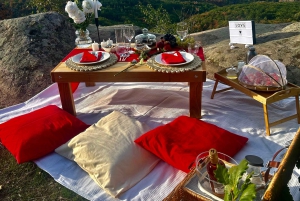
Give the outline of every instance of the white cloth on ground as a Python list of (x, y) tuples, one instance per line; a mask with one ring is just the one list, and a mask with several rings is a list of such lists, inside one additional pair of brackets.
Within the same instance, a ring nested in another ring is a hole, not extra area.
[[(151, 129), (169, 122), (181, 115), (189, 115), (189, 88), (187, 83), (98, 83), (93, 87), (85, 87), (85, 83), (80, 83), (77, 91), (73, 94), (76, 106), (77, 117), (88, 124), (94, 123), (114, 110), (119, 111), (149, 125)], [(271, 136), (266, 136), (262, 104), (236, 90), (232, 90), (216, 94), (214, 99), (210, 99), (214, 81), (208, 80), (204, 84), (202, 100), (202, 120), (216, 125), (232, 132), (250, 138), (246, 145), (234, 158), (239, 161), (249, 154), (260, 156), (266, 162), (271, 159), (274, 153), (292, 139), (299, 127), (296, 119), (271, 127)], [(96, 201), (133, 200), (161, 200), (167, 196), (187, 174), (174, 168), (162, 161), (156, 166), (152, 172), (136, 185), (116, 199), (109, 196), (75, 163), (53, 152), (35, 162), (39, 167), (47, 172), (59, 183), (87, 199)], [(6, 108), (0, 110), (0, 124), (12, 118), (32, 111), (50, 104), (61, 106), (57, 85), (53, 84), (26, 102)], [(275, 121), (278, 116), (286, 116), (295, 114), (295, 97), (287, 99), (268, 105), (270, 122)], [(300, 173), (296, 168), (289, 184), (294, 200), (300, 200), (299, 185), (297, 178)], [(219, 83), (219, 88), (226, 87)]]

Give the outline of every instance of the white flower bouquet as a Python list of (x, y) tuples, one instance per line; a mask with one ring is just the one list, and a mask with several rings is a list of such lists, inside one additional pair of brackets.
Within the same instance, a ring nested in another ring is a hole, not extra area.
[[(81, 31), (85, 31), (89, 24), (90, 24), (93, 17), (93, 13), (94, 15), (97, 10), (101, 10), (102, 4), (97, 0), (96, 1), (90, 0), (82, 0), (84, 1), (78, 0), (73, 1), (75, 2), (69, 1), (68, 1), (65, 7), (65, 10), (68, 14), (70, 18), (72, 18), (75, 24), (74, 25), (76, 29), (80, 29)], [(98, 18), (98, 15), (97, 14), (94, 16)], [(82, 3), (82, 4), (79, 3), (83, 2)]]

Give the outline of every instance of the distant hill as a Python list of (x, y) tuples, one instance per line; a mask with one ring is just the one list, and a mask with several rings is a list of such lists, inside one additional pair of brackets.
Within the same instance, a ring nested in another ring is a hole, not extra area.
[(257, 23), (270, 24), (274, 24), (300, 21), (300, 2), (286, 2), (282, 3), (266, 2), (254, 2), (256, 3), (229, 5), (230, 6), (219, 7), (208, 12), (192, 16), (187, 21), (192, 25), (190, 31), (191, 33), (223, 27), (228, 26), (228, 21), (245, 20), (253, 20)]
[[(290, 1), (286, 2), (271, 1), (233, 0), (215, 0), (211, 1), (205, 0), (187, 0), (183, 1), (177, 0), (99, 0), (103, 5), (99, 18), (101, 26), (108, 26), (118, 24), (131, 23), (137, 26), (146, 27), (150, 30), (155, 26), (159, 25), (148, 24), (149, 20), (141, 12), (139, 8), (139, 4), (145, 7), (150, 3), (156, 9), (162, 7), (169, 15), (172, 23), (176, 23), (182, 20), (187, 20), (191, 25), (190, 32), (197, 32), (227, 26), (229, 20), (255, 20), (256, 23), (280, 23), (300, 21), (300, 1), (294, 2)], [(41, 0), (2, 0), (0, 4), (0, 20), (24, 16), (35, 13), (40, 12), (55, 11), (67, 16), (64, 10), (66, 1), (51, 0), (47, 1)], [(4, 16), (5, 10), (11, 11)], [(11, 13), (10, 17), (6, 16)]]

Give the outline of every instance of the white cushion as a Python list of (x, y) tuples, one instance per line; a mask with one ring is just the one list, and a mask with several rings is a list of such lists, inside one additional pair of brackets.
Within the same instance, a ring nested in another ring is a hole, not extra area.
[(63, 145), (57, 148), (55, 152), (71, 160), (73, 160), (83, 169), (87, 172), (96, 183), (108, 193), (114, 197), (118, 196), (123, 192), (129, 189), (137, 183), (149, 173), (155, 166), (159, 162), (159, 158), (134, 143), (134, 140), (149, 130), (148, 126), (119, 112), (115, 111), (99, 120), (96, 124), (92, 125), (85, 131), (79, 134)]

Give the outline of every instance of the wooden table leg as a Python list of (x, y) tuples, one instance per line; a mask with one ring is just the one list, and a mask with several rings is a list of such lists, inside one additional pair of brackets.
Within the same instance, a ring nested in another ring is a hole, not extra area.
[(58, 85), (61, 100), (62, 108), (62, 109), (75, 116), (76, 116), (75, 104), (74, 103), (73, 94), (71, 88), (70, 83), (57, 83)]
[(203, 83), (201, 82), (189, 82), (189, 103), (190, 117), (195, 117), (193, 118), (201, 119), (201, 113), (202, 97)]
[(266, 131), (267, 136), (271, 135), (270, 134), (270, 129), (269, 122), (268, 113), (267, 104), (263, 104), (264, 116), (265, 121)]
[(218, 83), (219, 82), (218, 79), (216, 79), (213, 90), (211, 95), (211, 99), (215, 98), (214, 97), (214, 95), (216, 91)]
[(95, 86), (95, 82), (85, 82), (85, 86), (88, 87)]
[(299, 99), (299, 95), (295, 96), (296, 105), (296, 109), (297, 115), (298, 124), (300, 124), (300, 110)]

